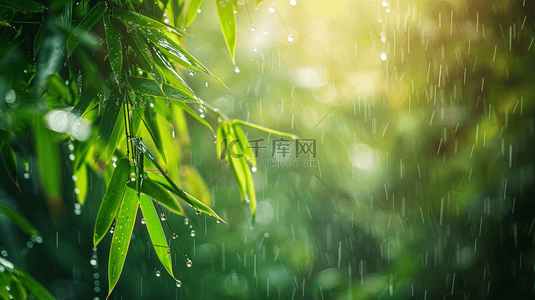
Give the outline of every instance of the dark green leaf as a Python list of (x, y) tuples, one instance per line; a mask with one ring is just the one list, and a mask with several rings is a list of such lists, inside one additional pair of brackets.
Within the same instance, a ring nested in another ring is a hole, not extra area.
[[(161, 186), (155, 182), (150, 179), (144, 178), (141, 187), (141, 193), (146, 195), (150, 197), (159, 202), (167, 208), (172, 212), (178, 215), (185, 215), (183, 210), (179, 203), (177, 203), (169, 193)], [(136, 184), (133, 182), (129, 182), (128, 186), (136, 191)]]
[(168, 245), (166, 239), (165, 234), (160, 222), (160, 219), (156, 211), (152, 201), (149, 197), (145, 195), (141, 195), (140, 200), (140, 204), (144, 219), (145, 219), (147, 229), (156, 253), (159, 259), (165, 268), (172, 277), (175, 278), (173, 273), (172, 266), (171, 258)]
[(197, 98), (191, 98), (188, 92), (183, 92), (177, 87), (164, 83), (161, 89), (155, 81), (150, 79), (138, 77), (133, 77), (131, 76), (127, 78), (130, 85), (135, 93), (140, 94), (172, 100), (182, 102), (197, 103)]
[(185, 32), (179, 29), (164, 23), (160, 21), (149, 16), (144, 15), (133, 11), (129, 11), (120, 9), (116, 9), (113, 14), (113, 17), (119, 20), (124, 23), (128, 30), (134, 30), (136, 29), (141, 30), (145, 33), (154, 32), (164, 33), (165, 32), (170, 32), (176, 34), (180, 36), (185, 34)]
[(4, 215), (5, 216), (9, 219), (20, 229), (30, 236), (40, 236), (40, 234), (26, 219), (19, 215), (19, 214), (8, 207), (4, 205), (0, 204), (0, 214)]
[(0, 140), (0, 151), (3, 158), (4, 163), (9, 174), (12, 180), (18, 188), (17, 169), (17, 163), (16, 156), (11, 145), (11, 138), (9, 137), (9, 133), (4, 134), (7, 138)]
[(38, 30), (35, 36), (33, 46), (34, 56), (33, 54), (34, 59), (36, 57), (41, 45), (42, 39), (42, 32), (44, 27), (45, 26), (41, 25)]
[(85, 203), (85, 199), (87, 195), (88, 191), (88, 186), (89, 182), (88, 177), (88, 168), (86, 164), (82, 162), (82, 166), (79, 169), (74, 172), (74, 174), (76, 177), (75, 185), (77, 190), (75, 190), (75, 193), (77, 193), (77, 198), (79, 203), (82, 205)]
[(87, 34), (102, 17), (107, 9), (106, 1), (101, 1), (96, 4), (80, 22), (73, 32), (68, 38), (66, 42), (67, 54), (68, 58), (72, 53), (79, 43), (82, 36)]
[(236, 27), (234, 9), (233, 1), (229, 0), (224, 0), (222, 1), (216, 0), (216, 5), (220, 23), (224, 38), (232, 60), (235, 64), (234, 53), (235, 55), (236, 37)]
[(121, 79), (123, 59), (122, 44), (122, 39), (123, 39), (121, 34), (114, 25), (110, 13), (106, 13), (103, 18), (103, 22), (106, 35), (107, 46), (108, 52), (108, 57), (113, 74), (115, 78), (116, 83), (119, 84)]
[(99, 210), (95, 224), (93, 240), (94, 246), (97, 246), (105, 235), (118, 213), (124, 194), (125, 194), (126, 184), (130, 171), (130, 161), (126, 158), (121, 158), (118, 162), (107, 188)]
[(122, 271), (128, 250), (136, 218), (139, 205), (139, 199), (137, 196), (135, 191), (131, 189), (127, 189), (120, 209), (117, 222), (111, 244), (108, 268), (109, 291), (107, 296), (109, 297), (119, 278)]
[(27, 299), (27, 295), (20, 281), (15, 277), (13, 277), (10, 284), (9, 285), (10, 289), (9, 291), (11, 298), (16, 299), (24, 300)]
[(99, 139), (105, 144), (107, 144), (112, 134), (116, 124), (117, 119), (123, 103), (124, 97), (123, 93), (120, 92), (118, 87), (116, 86), (112, 91), (107, 102), (107, 104), (103, 114), (99, 129)]
[(70, 104), (72, 100), (72, 96), (71, 92), (69, 88), (65, 83), (65, 81), (60, 78), (57, 74), (52, 74), (47, 77), (46, 86), (47, 92), (49, 96), (58, 101), (56, 105), (66, 105)]
[(171, 84), (175, 86), (181, 91), (186, 94), (193, 99), (198, 99), (193, 90), (189, 87), (185, 81), (180, 75), (174, 68), (165, 55), (154, 46), (151, 47), (159, 60), (155, 60), (156, 64), (160, 67), (165, 76), (167, 81)]
[(149, 73), (153, 71), (154, 61), (153, 57), (147, 44), (145, 40), (142, 35), (135, 30), (131, 30), (130, 33), (132, 39), (135, 45), (130, 45), (132, 48), (140, 65), (141, 69)]
[(55, 299), (41, 284), (36, 281), (29, 275), (23, 271), (17, 268), (16, 270), (17, 276), (18, 278), (30, 293), (32, 295), (37, 299), (40, 300), (53, 300)]
[(198, 14), (198, 9), (202, 6), (203, 0), (190, 0), (187, 11), (186, 16), (185, 27), (188, 27), (194, 20)]
[(2, 2), (0, 5), (1, 6), (28, 13), (34, 13), (43, 12), (46, 8), (45, 6), (32, 0), (8, 0)]

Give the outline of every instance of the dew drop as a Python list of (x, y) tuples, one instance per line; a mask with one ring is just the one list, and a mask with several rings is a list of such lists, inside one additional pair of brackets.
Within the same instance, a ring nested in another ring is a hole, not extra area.
[(161, 222), (162, 221), (165, 221), (166, 219), (166, 217), (164, 213), (162, 213), (160, 217)]
[(94, 258), (93, 257), (90, 261), (90, 264), (94, 266), (97, 264), (97, 260)]
[(218, 219), (217, 218), (216, 223), (220, 224), (218, 223), (220, 223), (222, 222)]
[(196, 233), (195, 234), (195, 230), (192, 230), (191, 232), (191, 236), (194, 237), (195, 237)]
[(201, 13), (201, 9), (199, 8), (197, 11), (197, 13), (201, 14), (199, 13)]
[(257, 172), (257, 168), (256, 167), (252, 167), (251, 169), (253, 173), (256, 172)]
[(292, 35), (290, 34), (288, 34), (287, 39), (289, 43), (290, 41), (290, 43), (294, 41), (294, 39)]
[(382, 52), (380, 56), (380, 57), (382, 61), (386, 61), (387, 60), (387, 56), (385, 52)]
[(159, 277), (161, 276), (161, 273), (158, 269), (155, 274), (158, 278)]
[(264, 35), (267, 35), (268, 33), (268, 31), (266, 29), (264, 32)]
[(290, 5), (294, 6), (298, 3), (297, 2), (296, 0), (290, 0)]
[(240, 73), (240, 70), (238, 66), (236, 66), (234, 71), (236, 72), (234, 73)]
[(177, 287), (181, 287), (182, 286), (182, 282), (181, 281), (177, 279), (176, 281), (176, 285)]
[(186, 226), (187, 225), (189, 224), (189, 219), (187, 218), (186, 217), (184, 222)]
[(179, 236), (175, 233), (173, 233), (173, 239), (177, 239), (178, 237)]
[(388, 6), (388, 2), (386, 1), (382, 1), (382, 5), (383, 7), (387, 7)]
[(256, 47), (254, 47), (253, 51), (256, 52), (258, 51)]
[(25, 179), (29, 179), (30, 176), (29, 173), (25, 172), (27, 173), (24, 173), (24, 177)]
[(255, 32), (253, 31), (255, 31), (255, 27), (253, 25), (251, 28), (251, 31)]
[(145, 225), (146, 223), (145, 219), (143, 217), (141, 220), (141, 224)]
[(192, 267), (192, 261), (188, 258), (186, 258), (186, 263), (187, 267)]
[(191, 69), (189, 71), (189, 75), (192, 76), (194, 76), (196, 72), (195, 70)]
[(201, 211), (200, 210), (196, 210), (196, 215), (201, 215)]
[(272, 6), (271, 5), (268, 9), (269, 12), (271, 13), (275, 13), (275, 8)]

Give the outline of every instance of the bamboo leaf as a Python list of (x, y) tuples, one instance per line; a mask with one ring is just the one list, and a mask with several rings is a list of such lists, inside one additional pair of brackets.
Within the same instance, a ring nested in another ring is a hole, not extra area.
[(17, 168), (18, 170), (16, 156), (11, 145), (11, 138), (8, 132), (4, 134), (4, 136), (0, 142), (0, 151), (5, 165), (11, 179), (18, 188), (19, 186), (17, 176)]
[(184, 31), (177, 28), (164, 23), (160, 21), (149, 16), (138, 13), (133, 11), (118, 9), (116, 9), (113, 14), (113, 17), (119, 20), (124, 23), (126, 28), (130, 30), (136, 29), (141, 30), (145, 33), (153, 32), (157, 32), (161, 33), (165, 32), (169, 32), (179, 35), (177, 36), (187, 35)]
[(54, 300), (55, 298), (39, 283), (33, 279), (30, 275), (23, 271), (17, 268), (16, 273), (18, 278), (29, 292), (32, 295), (37, 299), (40, 300)]
[[(225, 133), (226, 131), (225, 126), (228, 126), (228, 123), (224, 122), (221, 122), (218, 128), (218, 130), (216, 136), (216, 149), (217, 161), (219, 164), (221, 159), (225, 159), (227, 155), (224, 149), (223, 150), (224, 145), (226, 148), (226, 140), (225, 142), (226, 137)], [(222, 153), (224, 153), (225, 157), (222, 157)]]
[(234, 147), (238, 138), (234, 134), (232, 127), (229, 124), (224, 127), (225, 132), (225, 136), (228, 138), (227, 143), (228, 143), (227, 148), (228, 156), (227, 156), (229, 160), (236, 178), (239, 188), (241, 196), (241, 201), (244, 202), (246, 201), (247, 190), (246, 187), (246, 175), (244, 172), (240, 158), (238, 158), (236, 154), (241, 154), (235, 152)]
[(117, 215), (122, 202), (126, 187), (126, 183), (130, 172), (130, 161), (126, 158), (122, 158), (117, 162), (117, 166), (113, 172), (113, 174), (108, 186), (100, 207), (95, 224), (93, 239), (94, 246), (97, 246), (105, 235)]
[(2, 3), (0, 3), (0, 7), (5, 7), (16, 10), (28, 13), (35, 13), (44, 12), (46, 8), (45, 6), (32, 0), (10, 0), (8, 1), (2, 1)]
[(96, 4), (87, 14), (80, 22), (73, 32), (68, 38), (66, 42), (67, 53), (67, 57), (71, 57), (70, 56), (79, 43), (82, 36), (86, 35), (103, 16), (107, 9), (106, 1), (101, 1)]
[(212, 198), (209, 190), (204, 180), (197, 170), (193, 166), (189, 165), (184, 165), (180, 167), (180, 171), (182, 186), (198, 199), (210, 207), (212, 204)]
[(45, 193), (50, 212), (53, 216), (55, 218), (59, 217), (63, 208), (62, 193), (62, 177), (61, 170), (60, 149), (58, 141), (54, 137), (52, 132), (48, 129), (44, 127), (42, 119), (39, 115), (34, 118), (33, 127), (34, 131), (33, 133), (36, 146), (36, 152), (38, 156), (39, 173), (42, 184), (42, 188)]
[[(182, 208), (178, 202), (160, 185), (148, 178), (144, 178), (141, 187), (141, 193), (150, 197), (159, 202), (172, 212), (178, 215), (184, 216), (185, 214)], [(133, 189), (136, 190), (136, 184), (133, 182), (129, 182), (127, 186)]]
[(149, 197), (145, 195), (141, 195), (140, 200), (140, 204), (144, 219), (145, 219), (147, 229), (156, 253), (161, 262), (170, 275), (175, 278), (173, 273), (172, 266), (171, 257), (169, 251), (169, 247), (167, 243), (164, 231), (161, 225), (159, 216), (158, 216), (152, 201)]
[(128, 250), (134, 226), (139, 205), (139, 200), (134, 190), (130, 189), (127, 189), (124, 196), (124, 200), (121, 205), (116, 226), (111, 244), (108, 268), (109, 292), (107, 298), (109, 297), (119, 278), (122, 271)]
[(15, 277), (13, 277), (10, 284), (9, 285), (9, 293), (11, 298), (16, 299), (24, 300), (27, 299), (27, 295), (20, 281)]
[(203, 0), (190, 0), (187, 10), (186, 15), (185, 27), (188, 27), (194, 20), (198, 14), (198, 9), (202, 6), (203, 2)]
[(35, 229), (31, 223), (21, 216), (16, 212), (8, 207), (4, 205), (0, 204), (0, 214), (4, 215), (20, 229), (30, 236), (40, 236), (40, 233)]
[(161, 89), (158, 85), (158, 83), (153, 80), (145, 78), (129, 76), (128, 81), (131, 87), (135, 93), (149, 96), (161, 98), (165, 98), (170, 100), (182, 102), (197, 103), (197, 98), (192, 98), (186, 93), (180, 90), (180, 88), (164, 83)]
[(292, 134), (274, 130), (258, 125), (244, 121), (240, 120), (233, 120), (232, 122), (236, 124), (239, 124), (245, 126), (262, 131), (283, 137), (287, 137), (293, 139), (298, 139), (298, 136)]
[(226, 222), (220, 217), (207, 205), (193, 196), (177, 187), (177, 186), (168, 179), (165, 175), (161, 176), (150, 172), (150, 178), (159, 185), (176, 196), (181, 200), (185, 202), (199, 211), (203, 212), (211, 216), (213, 216), (221, 221), (226, 224)]
[(122, 40), (123, 38), (121, 34), (113, 24), (113, 21), (109, 12), (108, 12), (103, 16), (103, 21), (106, 37), (108, 52), (108, 57), (110, 64), (116, 83), (119, 84), (121, 79), (123, 59), (122, 44)]
[(202, 124), (209, 128), (213, 133), (213, 128), (209, 124), (194, 111), (186, 104), (182, 102), (176, 102), (176, 105), (180, 107), (182, 110), (186, 112)]
[(41, 25), (38, 30), (35, 36), (33, 46), (33, 55), (34, 59), (37, 55), (37, 54), (39, 51), (41, 44), (43, 38), (42, 33), (44, 27), (45, 26)]
[(165, 55), (154, 46), (152, 46), (152, 49), (156, 55), (159, 60), (155, 60), (156, 64), (161, 68), (164, 74), (167, 81), (171, 84), (175, 86), (181, 91), (187, 95), (192, 99), (198, 99), (194, 92), (188, 85), (186, 82), (174, 68), (170, 61), (169, 61)]
[(235, 64), (235, 60), (234, 55), (235, 55), (236, 39), (236, 27), (234, 9), (233, 0), (215, 0), (220, 23), (224, 38), (232, 60), (233, 64)]
[(105, 109), (102, 118), (99, 129), (99, 138), (105, 146), (107, 144), (112, 134), (116, 124), (117, 119), (123, 103), (124, 95), (120, 92), (118, 87), (115, 86), (110, 95)]
[(130, 45), (134, 51), (134, 52), (139, 63), (141, 68), (145, 71), (151, 73), (153, 70), (154, 60), (151, 53), (149, 48), (145, 40), (141, 34), (137, 32), (137, 30), (130, 31), (130, 35), (133, 41), (134, 41), (134, 45)]
[(236, 124), (238, 123), (232, 123), (233, 130), (236, 136), (239, 140), (238, 144), (240, 149), (240, 152), (245, 155), (245, 157), (255, 168), (256, 164), (256, 161), (251, 147), (249, 147), (249, 144), (247, 139), (241, 128)]
[(85, 203), (85, 199), (87, 195), (88, 189), (88, 169), (87, 164), (83, 163), (81, 167), (73, 173), (76, 177), (75, 185), (76, 187), (75, 192), (77, 195), (78, 202), (82, 205)]

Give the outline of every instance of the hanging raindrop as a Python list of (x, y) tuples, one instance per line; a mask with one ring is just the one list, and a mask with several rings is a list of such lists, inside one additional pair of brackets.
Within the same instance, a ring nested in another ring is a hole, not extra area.
[(292, 35), (290, 34), (288, 34), (287, 40), (289, 41), (287, 42), (291, 42), (290, 43), (294, 41), (294, 39)]
[(159, 270), (157, 270), (155, 274), (157, 277), (160, 277), (161, 274)]
[(192, 76), (194, 76), (196, 72), (195, 70), (191, 69), (189, 71), (189, 75)]
[(160, 219), (161, 221), (165, 221), (166, 219), (166, 217), (164, 213), (162, 213)]
[(146, 223), (145, 219), (143, 217), (141, 220), (141, 224), (145, 225)]
[(177, 239), (178, 237), (179, 236), (175, 233), (173, 233), (173, 239)]
[(176, 281), (176, 285), (177, 287), (181, 287), (182, 286), (182, 282), (181, 281), (177, 279)]
[(195, 230), (192, 230), (191, 232), (191, 236), (194, 237), (195, 237), (196, 233), (195, 234)]
[(238, 66), (236, 66), (235, 69), (235, 73), (240, 73), (240, 70)]
[(196, 210), (196, 215), (201, 215), (201, 211), (200, 210)]
[(188, 258), (186, 258), (186, 263), (187, 267), (192, 267), (192, 261)]
[(251, 31), (255, 32), (253, 31), (255, 31), (255, 27), (253, 25), (251, 28)]

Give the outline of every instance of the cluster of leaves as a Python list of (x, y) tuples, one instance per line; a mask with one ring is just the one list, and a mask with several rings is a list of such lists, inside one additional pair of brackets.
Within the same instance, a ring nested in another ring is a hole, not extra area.
[[(177, 215), (188, 217), (182, 203), (192, 208), (199, 214), (203, 212), (223, 221), (210, 206), (211, 200), (205, 183), (194, 167), (180, 162), (181, 153), (188, 150), (190, 141), (185, 112), (213, 132), (212, 126), (193, 109), (213, 114), (219, 124), (217, 139), (218, 162), (223, 148), (229, 150), (234, 144), (226, 141), (237, 141), (238, 147), (232, 150), (240, 157), (228, 156), (236, 177), (243, 200), (250, 203), (253, 220), (256, 212), (256, 200), (252, 172), (246, 160), (255, 161), (240, 125), (294, 138), (295, 136), (237, 120), (232, 120), (200, 99), (188, 85), (180, 73), (183, 68), (191, 74), (199, 72), (214, 76), (209, 70), (183, 47), (185, 32), (177, 27), (188, 26), (193, 21), (203, 1), (178, 2), (178, 8), (174, 1), (155, 2), (138, 0), (126, 1), (115, 0), (111, 1), (89, 1), (76, 7), (73, 1), (52, 1), (50, 11), (65, 5), (65, 13), (38, 27), (34, 35), (26, 34), (22, 26), (18, 29), (12, 25), (18, 13), (28, 16), (45, 13), (46, 7), (34, 1), (16, 1), (1, 4), (0, 8), (14, 11), (0, 19), (3, 32), (13, 30), (17, 32), (7, 52), (12, 51), (32, 37), (33, 52), (26, 60), (36, 59), (36, 66), (28, 65), (25, 86), (12, 86), (11, 92), (25, 101), (23, 106), (7, 108), (6, 114), (15, 121), (1, 127), (0, 143), (3, 159), (13, 181), (17, 184), (17, 156), (26, 169), (25, 153), (14, 146), (13, 137), (29, 128), (34, 139), (43, 191), (47, 198), (50, 214), (57, 221), (63, 213), (61, 161), (61, 145), (69, 144), (77, 197), (80, 204), (84, 204), (90, 182), (90, 172), (103, 173), (107, 187), (96, 219), (93, 240), (96, 247), (112, 227), (113, 233), (108, 270), (110, 294), (121, 275), (137, 214), (140, 206), (155, 251), (166, 270), (174, 278), (169, 250), (161, 220), (165, 220), (162, 206)], [(236, 42), (235, 2), (216, 2), (224, 37), (233, 61)], [(25, 285), (30, 279), (21, 271), (10, 267), (11, 274)], [(34, 286), (25, 286), (30, 293), (42, 299), (48, 299), (49, 295)], [(76, 27), (71, 27), (73, 11), (81, 18)], [(98, 131), (91, 131), (89, 124), (98, 124)], [(13, 211), (2, 209), (8, 215), (16, 215)]]

